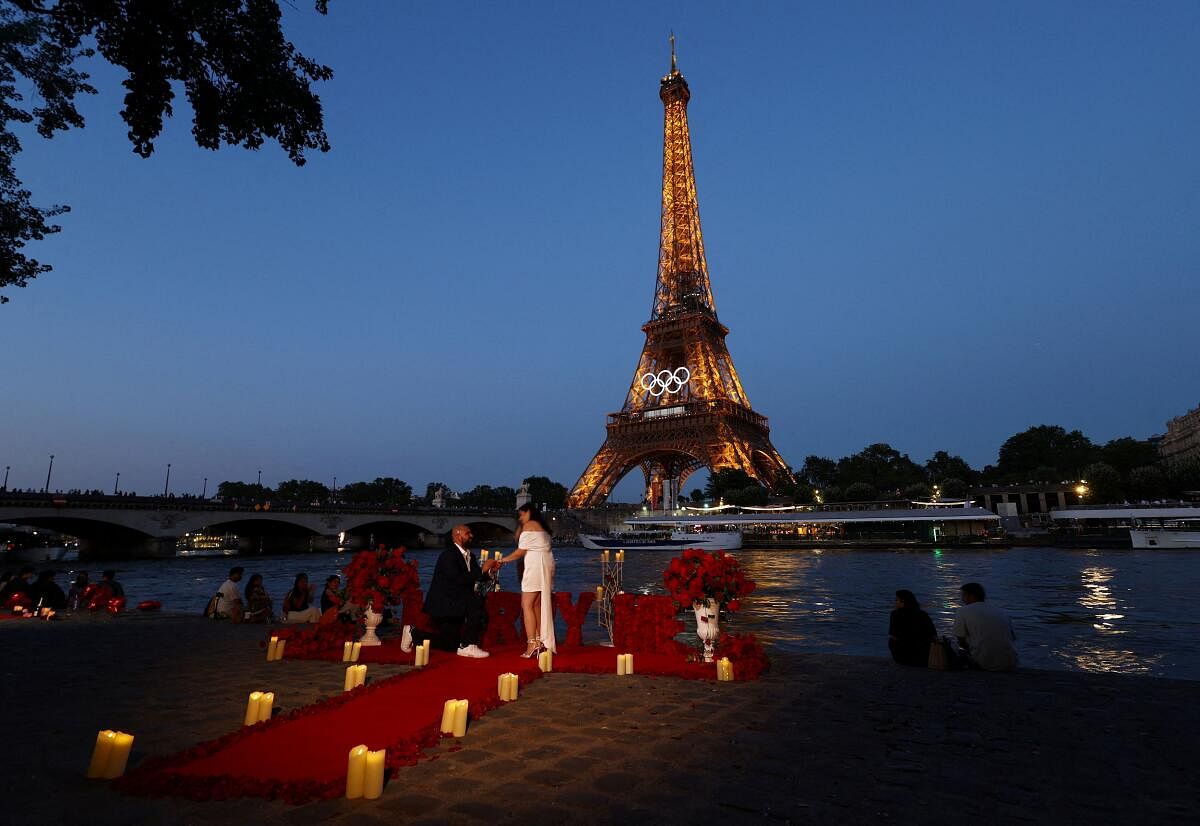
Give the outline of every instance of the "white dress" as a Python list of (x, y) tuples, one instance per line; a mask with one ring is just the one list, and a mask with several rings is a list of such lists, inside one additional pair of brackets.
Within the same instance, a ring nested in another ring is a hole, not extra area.
[(526, 550), (524, 572), (521, 584), (521, 591), (528, 593), (541, 592), (540, 617), (539, 621), (541, 642), (549, 651), (556, 652), (552, 597), (555, 562), (551, 547), (550, 536), (547, 532), (526, 530), (521, 533), (518, 542), (518, 548)]

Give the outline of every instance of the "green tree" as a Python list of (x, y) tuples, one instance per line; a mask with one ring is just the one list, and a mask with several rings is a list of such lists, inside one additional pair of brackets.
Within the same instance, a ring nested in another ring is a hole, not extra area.
[(696, 488), (691, 491), (689, 498), (694, 505), (700, 505), (704, 503), (705, 499), (705, 495), (703, 490), (699, 488)]
[(1130, 496), (1136, 500), (1153, 500), (1161, 498), (1168, 493), (1167, 476), (1158, 465), (1147, 465), (1142, 467), (1135, 468), (1129, 473), (1128, 486)]
[(942, 481), (939, 486), (942, 498), (958, 499), (967, 497), (970, 491), (970, 487), (964, 480), (956, 478), (949, 478)]
[(269, 500), (275, 495), (271, 488), (259, 484), (228, 480), (219, 483), (216, 494), (224, 499), (247, 500)]
[(743, 470), (734, 468), (727, 468), (712, 471), (705, 489), (706, 497), (714, 501), (727, 498), (735, 492), (740, 492), (752, 486), (759, 486), (757, 481)]
[(971, 480), (979, 476), (966, 461), (959, 456), (950, 454), (946, 451), (939, 449), (925, 464), (925, 469), (929, 482), (939, 484), (948, 479)]
[(865, 482), (856, 482), (849, 485), (844, 489), (843, 494), (845, 501), (852, 502), (860, 502), (871, 501), (875, 499), (877, 494), (876, 488), (870, 484)]
[(907, 486), (925, 481), (925, 472), (906, 455), (899, 452), (886, 443), (878, 443), (869, 446), (858, 453), (841, 459), (838, 463), (838, 486), (846, 487), (855, 483), (866, 483), (880, 493), (896, 492)]
[[(166, 116), (172, 115), (177, 87), (183, 89), (193, 114), (191, 131), (199, 147), (215, 150), (225, 144), (257, 149), (267, 140), (275, 140), (295, 164), (303, 165), (307, 150), (329, 150), (320, 100), (311, 86), (332, 76), (330, 69), (299, 53), (283, 34), (278, 0), (113, 0), (0, 0), (0, 286), (22, 286), (51, 267), (25, 255), (25, 246), (61, 229), (48, 221), (68, 210), (65, 206), (35, 207), (14, 172), (14, 157), (22, 150), (13, 125), (33, 123), (42, 138), (85, 125), (75, 98), (97, 92), (75, 65), (96, 55), (126, 72), (123, 116), (135, 154), (150, 157)], [(328, 0), (316, 0), (317, 12), (324, 14)], [(32, 89), (29, 102), (17, 89)]]
[(412, 503), (412, 488), (405, 481), (391, 477), (378, 477), (370, 482), (353, 482), (339, 488), (339, 496), (342, 500), (356, 504), (377, 505), (392, 507), (406, 507)]
[(908, 499), (914, 501), (919, 501), (928, 499), (931, 494), (931, 490), (928, 484), (922, 482), (920, 483), (915, 483), (904, 488), (902, 492), (902, 498)]
[(1100, 460), (1114, 468), (1124, 479), (1136, 468), (1154, 465), (1159, 461), (1157, 446), (1148, 440), (1139, 440), (1128, 436), (1108, 441), (1099, 451)]
[(1000, 447), (997, 467), (998, 477), (1007, 482), (1050, 481), (1043, 479), (1032, 479), (1034, 471), (1040, 468), (1053, 468), (1057, 478), (1079, 478), (1084, 468), (1098, 459), (1098, 451), (1094, 444), (1078, 430), (1068, 432), (1060, 426), (1038, 425), (1011, 437)]
[(513, 509), (516, 498), (516, 490), (507, 486), (492, 487), (487, 485), (479, 485), (474, 488), (459, 495), (459, 504), (465, 507), (476, 508), (501, 509)]
[(812, 487), (823, 490), (834, 485), (837, 478), (837, 462), (831, 459), (810, 454), (806, 459), (801, 469), (795, 475)]
[(724, 497), (726, 504), (741, 506), (760, 506), (768, 503), (768, 490), (755, 482), (742, 488), (727, 490)]
[(330, 491), (324, 484), (311, 480), (301, 480), (293, 479), (282, 482), (277, 486), (276, 493), (279, 498), (286, 501), (301, 502), (306, 504), (314, 501), (321, 502), (328, 501)]
[[(568, 489), (563, 485), (543, 476), (531, 476), (524, 479), (523, 484), (529, 485), (529, 491), (533, 502), (540, 507), (544, 505), (547, 509), (554, 510), (562, 509), (565, 505)], [(509, 503), (506, 507), (511, 507), (513, 503)]]
[(1200, 459), (1193, 458), (1170, 462), (1165, 467), (1165, 472), (1168, 494), (1177, 497), (1181, 497), (1200, 491)]
[(1087, 500), (1093, 504), (1109, 504), (1119, 502), (1123, 497), (1123, 484), (1120, 474), (1111, 466), (1102, 462), (1097, 462), (1089, 465), (1083, 470), (1083, 477), (1088, 489)]

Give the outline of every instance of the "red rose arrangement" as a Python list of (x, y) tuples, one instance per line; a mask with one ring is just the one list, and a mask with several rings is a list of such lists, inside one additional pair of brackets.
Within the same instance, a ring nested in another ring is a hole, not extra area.
[(723, 551), (711, 553), (697, 549), (684, 550), (682, 556), (672, 559), (664, 574), (664, 584), (668, 592), (679, 608), (690, 608), (694, 603), (712, 599), (724, 610), (737, 611), (740, 607), (739, 600), (755, 590), (755, 583), (747, 578), (737, 559)]
[(362, 551), (355, 554), (350, 563), (343, 570), (348, 601), (364, 608), (369, 602), (377, 612), (382, 610), (384, 606), (401, 602), (408, 596), (414, 595), (419, 588), (419, 577), (416, 563), (405, 559), (403, 547), (392, 550), (383, 549)]
[(716, 658), (728, 657), (731, 662), (736, 680), (755, 680), (762, 673), (769, 669), (770, 661), (762, 645), (753, 634), (733, 634), (721, 633), (716, 649)]

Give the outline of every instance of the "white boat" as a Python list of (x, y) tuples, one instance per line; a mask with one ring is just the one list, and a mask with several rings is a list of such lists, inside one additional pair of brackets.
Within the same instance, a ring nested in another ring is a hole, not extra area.
[(176, 556), (182, 558), (199, 558), (233, 556), (240, 553), (240, 544), (238, 536), (232, 533), (220, 534), (210, 534), (202, 532), (195, 532), (186, 534), (177, 541), (176, 550)]
[(1200, 518), (1156, 518), (1154, 519), (1135, 519), (1130, 531), (1131, 544), (1134, 549), (1200, 549)]
[(644, 550), (651, 551), (697, 549), (730, 551), (740, 549), (742, 545), (741, 531), (715, 531), (659, 530), (655, 531), (622, 531), (604, 535), (579, 533), (579, 541), (584, 548), (595, 550)]

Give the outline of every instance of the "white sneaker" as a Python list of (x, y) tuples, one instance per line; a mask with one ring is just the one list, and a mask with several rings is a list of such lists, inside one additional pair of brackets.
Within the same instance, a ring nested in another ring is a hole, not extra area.
[(460, 646), (457, 651), (458, 656), (473, 658), (485, 658), (490, 656), (490, 653), (483, 650), (477, 645)]
[(407, 653), (412, 651), (413, 645), (413, 641), (411, 625), (403, 626), (401, 641), (401, 650)]

